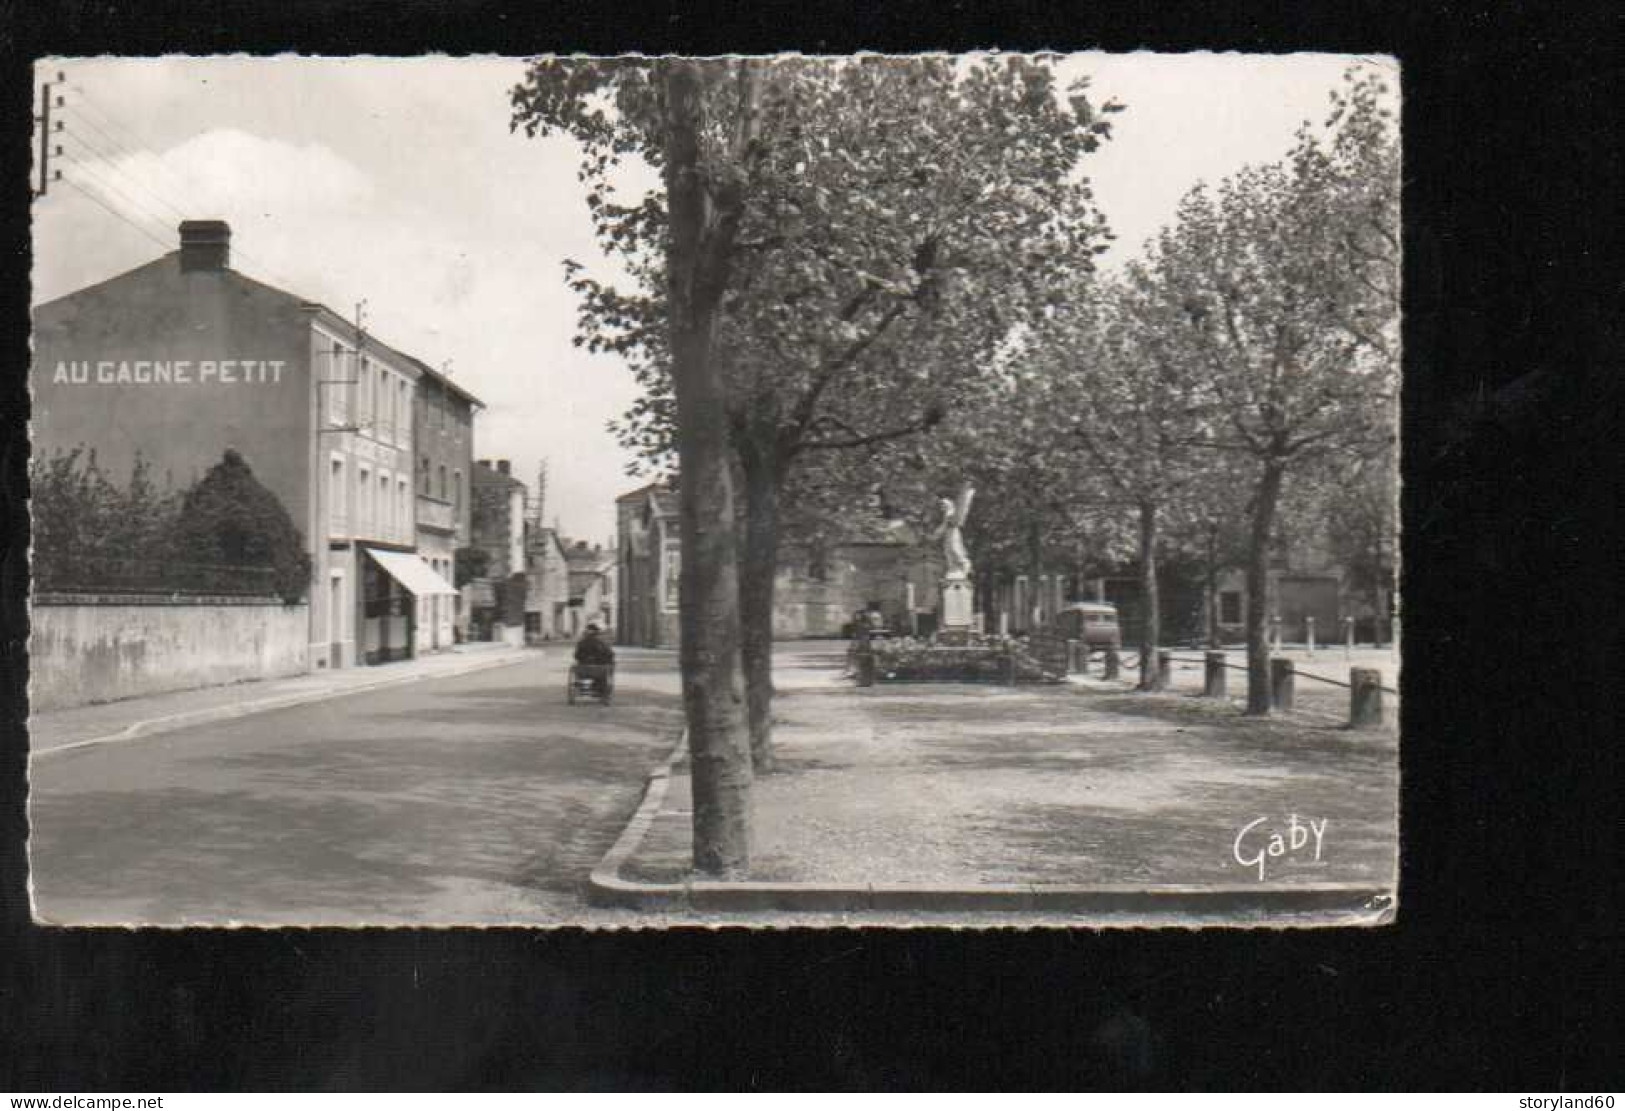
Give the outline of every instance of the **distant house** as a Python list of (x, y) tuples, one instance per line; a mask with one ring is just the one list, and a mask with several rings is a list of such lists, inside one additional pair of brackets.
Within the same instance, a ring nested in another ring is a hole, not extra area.
[[(1386, 643), (1392, 636), (1394, 598), (1391, 560), (1381, 571), (1378, 584), (1359, 584), (1346, 568), (1338, 564), (1318, 538), (1310, 535), (1290, 544), (1276, 544), (1266, 580), (1269, 594), (1265, 609), (1283, 642), (1302, 643), (1309, 639), (1311, 620), (1318, 643), (1340, 642), (1351, 630), (1357, 641)], [(1244, 640), (1247, 591), (1245, 572), (1234, 568), (1219, 575), (1215, 596), (1207, 601), (1204, 615), (1214, 617), (1221, 640)]]
[(578, 636), (590, 624), (605, 630), (614, 630), (616, 618), (616, 562), (614, 549), (579, 541), (565, 549), (568, 570), (569, 592), (568, 608), (570, 636)]
[[(843, 536), (834, 542), (787, 548), (782, 555), (776, 578), (774, 636), (786, 639), (840, 636), (859, 610), (878, 608), (893, 629), (924, 632), (934, 626), (940, 568), (912, 531), (899, 522), (856, 517)], [(671, 648), (678, 645), (678, 607), (681, 554), (676, 493), (663, 483), (653, 483), (617, 498), (619, 603), (615, 628), (618, 643)]]
[(526, 567), (527, 585), (525, 606), (526, 640), (533, 643), (569, 636), (570, 579), (564, 544), (555, 528), (532, 528), (526, 538)]
[(678, 582), (681, 555), (678, 528), (677, 495), (667, 484), (654, 482), (617, 497), (617, 583), (618, 603), (615, 627), (615, 641), (628, 645), (675, 648), (679, 642), (678, 619)]

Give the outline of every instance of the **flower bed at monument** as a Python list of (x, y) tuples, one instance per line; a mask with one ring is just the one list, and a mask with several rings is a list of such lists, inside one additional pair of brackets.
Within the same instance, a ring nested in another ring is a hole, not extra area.
[(1059, 681), (1062, 677), (1047, 671), (1014, 638), (980, 637), (969, 644), (950, 646), (909, 638), (872, 642), (866, 650), (873, 658), (873, 674), (876, 681), (918, 681), (1011, 682)]

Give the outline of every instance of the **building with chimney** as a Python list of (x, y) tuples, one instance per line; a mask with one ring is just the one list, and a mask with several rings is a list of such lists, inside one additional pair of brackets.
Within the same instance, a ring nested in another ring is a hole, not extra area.
[[(455, 595), (440, 545), (429, 563), (419, 553), (419, 454), (452, 460), (466, 452), (477, 402), (422, 362), (367, 333), (364, 320), (347, 318), (327, 306), (249, 278), (230, 267), (231, 230), (223, 220), (195, 220), (180, 224), (180, 248), (140, 267), (40, 306), (34, 311), (33, 443), (36, 456), (92, 448), (107, 474), (127, 475), (138, 455), (159, 475), (184, 488), (233, 448), (289, 511), (312, 556), (307, 636), (301, 655), (309, 670), (398, 660), (445, 641), (442, 603)], [(446, 450), (420, 451), (419, 398), (454, 398), (460, 423)], [(429, 521), (429, 530), (457, 529), (456, 513)]]

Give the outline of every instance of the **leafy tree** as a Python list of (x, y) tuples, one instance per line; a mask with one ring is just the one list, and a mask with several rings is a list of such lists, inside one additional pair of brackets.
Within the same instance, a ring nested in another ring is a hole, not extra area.
[[(1105, 232), (1076, 166), (1110, 131), (1078, 86), (1063, 100), (1045, 60), (1015, 57), (969, 62), (925, 57), (859, 60), (790, 59), (758, 65), (749, 96), (741, 90), (719, 132), (748, 123), (754, 139), (724, 170), (739, 211), (716, 321), (717, 357), (726, 378), (728, 431), (744, 493), (741, 609), (753, 756), (758, 770), (769, 767), (773, 589), (787, 485), (809, 461), (838, 450), (861, 451), (931, 429), (957, 404), (1012, 327), (1045, 298), (1060, 260), (1086, 260)], [(667, 199), (655, 193), (624, 206), (611, 199), (612, 158), (588, 159), (583, 169), (600, 240), (633, 279), (629, 287), (602, 283), (572, 264), (568, 279), (582, 298), (580, 344), (626, 356), (643, 384), (643, 395), (616, 428), (624, 442), (655, 462), (669, 456), (675, 430), (666, 284), (657, 247), (667, 233)], [(585, 128), (615, 153), (642, 148), (647, 136), (604, 115)], [(537, 117), (536, 77), (516, 95), (517, 117), (528, 126)], [(642, 76), (622, 79), (617, 107), (646, 87)]]
[(1212, 192), (1200, 187), (1183, 200), (1175, 224), (1161, 235), (1146, 269), (1163, 314), (1192, 364), (1201, 368), (1210, 405), (1207, 444), (1248, 457), (1257, 467), (1249, 524), (1247, 573), (1248, 711), (1259, 715), (1270, 712), (1265, 609), (1269, 552), (1285, 479), (1320, 456), (1350, 457), (1383, 449), (1391, 440), (1398, 343), (1398, 147), (1380, 78), (1350, 75), (1334, 100), (1325, 132), (1305, 126), (1286, 161), (1244, 170)]
[(111, 587), (137, 585), (152, 573), (111, 573), (108, 560), (126, 567), (161, 567), (171, 556), (171, 541), (179, 500), (174, 493), (160, 490), (152, 480), (150, 464), (138, 453), (128, 483), (122, 488), (110, 480), (99, 465), (95, 451), (79, 447), (30, 462), (30, 487), (35, 575), (48, 590), (52, 584)]
[[(531, 135), (562, 130), (576, 141), (582, 152), (581, 176), (588, 184), (588, 204), (601, 240), (624, 246), (627, 266), (640, 283), (639, 296), (623, 305), (614, 290), (602, 289), (607, 326), (638, 331), (646, 358), (670, 373), (665, 397), (682, 478), (679, 493), (682, 560), (680, 591), (680, 656), (692, 770), (695, 868), (721, 875), (748, 868), (751, 759), (742, 719), (737, 577), (727, 384), (716, 350), (722, 298), (728, 290), (751, 166), (761, 157), (757, 123), (761, 63), (751, 60), (705, 61), (673, 59), (538, 60), (513, 92), (514, 124)], [(662, 172), (664, 188), (628, 208), (613, 202), (610, 172), (622, 157), (634, 153)], [(649, 301), (659, 300), (661, 312), (649, 312)]]
[(1056, 385), (1057, 403), (1049, 410), (1082, 447), (1090, 467), (1136, 519), (1137, 555), (1143, 608), (1140, 649), (1142, 690), (1158, 687), (1157, 650), (1163, 630), (1158, 560), (1169, 512), (1185, 493), (1197, 468), (1195, 456), (1199, 424), (1194, 369), (1164, 342), (1166, 315), (1142, 269), (1132, 266), (1124, 280), (1093, 283), (1073, 296), (1047, 320), (1032, 344), (1045, 376)]
[(469, 547), (461, 547), (454, 551), (454, 584), (459, 590), (476, 580), (487, 575), (491, 561), (490, 553), (483, 548)]
[(309, 585), (312, 563), (301, 534), (277, 496), (255, 478), (247, 462), (235, 449), (227, 449), (218, 462), (184, 495), (173, 535), (173, 551), (177, 559), (188, 563), (271, 568), (275, 591), (290, 604), (304, 597)]
[(1194, 461), (1199, 462), (1166, 510), (1166, 550), (1170, 559), (1193, 568), (1200, 581), (1206, 605), (1204, 635), (1210, 648), (1223, 647), (1218, 604), (1220, 574), (1228, 570), (1247, 566), (1247, 522), (1251, 515), (1250, 498), (1256, 482), (1250, 458), (1234, 453), (1204, 452)]
[(1351, 588), (1364, 592), (1373, 617), (1372, 636), (1378, 644), (1387, 639), (1388, 597), (1395, 584), (1398, 500), (1395, 461), (1392, 452), (1381, 452), (1363, 459), (1340, 475), (1340, 481), (1318, 507), (1330, 552), (1346, 573)]

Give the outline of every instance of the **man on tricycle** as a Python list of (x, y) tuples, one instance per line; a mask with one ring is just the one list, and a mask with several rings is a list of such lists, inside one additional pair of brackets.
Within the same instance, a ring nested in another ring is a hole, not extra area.
[(589, 624), (574, 650), (574, 659), (580, 675), (590, 683), (594, 695), (601, 699), (606, 697), (608, 692), (608, 678), (615, 662), (614, 649), (602, 638), (599, 625)]

